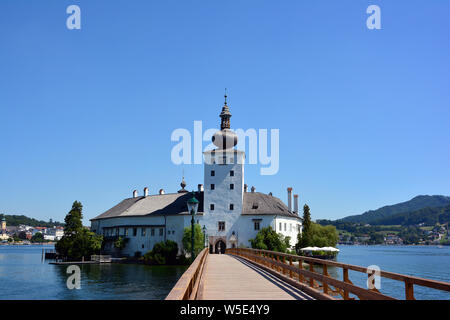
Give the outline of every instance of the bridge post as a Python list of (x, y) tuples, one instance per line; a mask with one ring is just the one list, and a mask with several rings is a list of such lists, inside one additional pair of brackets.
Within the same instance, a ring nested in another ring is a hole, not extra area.
[[(328, 294), (328, 285), (324, 280), (322, 284), (323, 286), (323, 292), (326, 294)], [(323, 274), (324, 276), (328, 276), (327, 267), (327, 266), (325, 263), (323, 266)]]
[[(309, 283), (310, 287), (314, 288), (314, 279), (311, 277), (310, 276)], [(310, 265), (309, 270), (310, 272), (314, 272), (313, 262), (309, 262), (309, 267)]]
[[(291, 258), (290, 256), (289, 261), (289, 265), (292, 266), (293, 266), (292, 256)], [(293, 278), (293, 274), (291, 269), (290, 268), (289, 273), (290, 278)]]
[(413, 283), (412, 283), (407, 280), (405, 280), (405, 290), (406, 300), (415, 300), (414, 296), (414, 292)]
[[(282, 259), (283, 264), (286, 264), (286, 259), (284, 255)], [(286, 272), (286, 270), (283, 265), (282, 272), (283, 276)]]
[[(348, 274), (348, 270), (347, 268), (343, 268), (343, 281), (347, 283), (351, 283), (350, 282)], [(348, 291), (344, 289), (344, 294), (343, 296), (344, 300), (349, 300), (349, 293)]]
[[(304, 282), (304, 278), (302, 274), (300, 272), (299, 275), (299, 281), (300, 283)], [(303, 260), (299, 259), (299, 269), (303, 270)]]

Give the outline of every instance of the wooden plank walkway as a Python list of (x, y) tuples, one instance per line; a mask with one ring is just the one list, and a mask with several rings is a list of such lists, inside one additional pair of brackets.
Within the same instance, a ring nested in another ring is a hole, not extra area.
[(198, 298), (205, 300), (309, 300), (313, 298), (300, 290), (286, 283), (264, 270), (238, 257), (225, 254), (210, 254), (207, 258), (205, 268), (202, 275), (202, 281), (204, 284), (199, 293)]

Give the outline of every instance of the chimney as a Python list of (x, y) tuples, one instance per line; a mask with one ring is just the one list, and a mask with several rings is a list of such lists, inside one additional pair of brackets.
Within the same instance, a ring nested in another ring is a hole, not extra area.
[(165, 193), (164, 189), (160, 189), (159, 192), (160, 195), (166, 194)]
[(198, 184), (198, 190), (199, 192), (203, 192), (204, 191), (203, 184)]
[(288, 209), (291, 213), (292, 209), (292, 187), (288, 187), (287, 189), (288, 195)]
[(139, 191), (135, 190), (133, 192), (133, 198), (134, 198), (138, 197), (138, 192)]
[(298, 194), (294, 194), (294, 212), (298, 214)]
[(255, 188), (253, 185), (251, 188), (251, 192), (254, 193), (255, 192)]
[(144, 190), (144, 197), (147, 197), (149, 195), (149, 191), (148, 187), (145, 187)]
[(248, 187), (247, 184), (244, 184), (244, 192), (247, 192), (248, 191)]

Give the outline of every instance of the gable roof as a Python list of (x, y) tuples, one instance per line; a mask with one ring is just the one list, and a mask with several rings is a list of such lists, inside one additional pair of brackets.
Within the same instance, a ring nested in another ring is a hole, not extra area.
[[(172, 194), (151, 195), (146, 197), (142, 196), (134, 198), (127, 198), (115, 206), (91, 220), (95, 220), (108, 218), (155, 215), (165, 215), (188, 214), (187, 201), (192, 197), (192, 193), (170, 193)], [(196, 192), (195, 196), (199, 202), (198, 213), (203, 213), (203, 192)]]
[(300, 218), (297, 214), (290, 211), (286, 205), (278, 198), (271, 195), (266, 194), (258, 192), (244, 192), (244, 197), (242, 215), (277, 215)]
[[(120, 217), (129, 217), (144, 216), (189, 214), (186, 203), (191, 197), (191, 193), (173, 193), (169, 194), (142, 196), (134, 198), (126, 198), (115, 206), (94, 218), (91, 221), (95, 220)], [(297, 214), (289, 211), (288, 208), (279, 198), (258, 192), (245, 192), (243, 195), (243, 202), (242, 215), (278, 215), (299, 218)], [(203, 214), (204, 210), (204, 192), (196, 192), (195, 196), (199, 202), (198, 214)]]

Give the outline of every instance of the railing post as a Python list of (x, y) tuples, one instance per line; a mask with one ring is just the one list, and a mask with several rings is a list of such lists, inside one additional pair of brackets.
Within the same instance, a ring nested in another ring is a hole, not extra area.
[[(328, 294), (328, 285), (324, 280), (323, 282), (323, 292), (326, 294)], [(323, 264), (323, 274), (324, 276), (328, 276), (327, 267), (327, 265), (325, 264)]]
[[(282, 258), (282, 260), (283, 264), (286, 264), (286, 259), (284, 255)], [(286, 270), (283, 265), (282, 269), (282, 274), (284, 275), (286, 272)]]
[(407, 280), (405, 280), (405, 290), (406, 300), (415, 300), (414, 296), (414, 292), (413, 283)]
[[(314, 287), (314, 279), (311, 277), (310, 276), (309, 283), (310, 287)], [(309, 262), (309, 267), (310, 265), (309, 270), (310, 272), (314, 272), (313, 262)]]
[[(300, 283), (304, 282), (304, 279), (303, 274), (299, 273), (299, 281)], [(303, 270), (303, 261), (301, 260), (297, 261), (299, 262), (299, 269), (302, 270)]]
[[(347, 268), (343, 268), (343, 281), (346, 283), (350, 283), (348, 274), (348, 270)], [(348, 291), (344, 289), (344, 294), (343, 296), (344, 300), (349, 300), (349, 293)]]
[[(291, 258), (290, 256), (289, 261), (289, 265), (292, 266), (293, 266), (292, 256)], [(289, 273), (290, 278), (293, 278), (293, 274), (291, 269), (290, 268)]]

